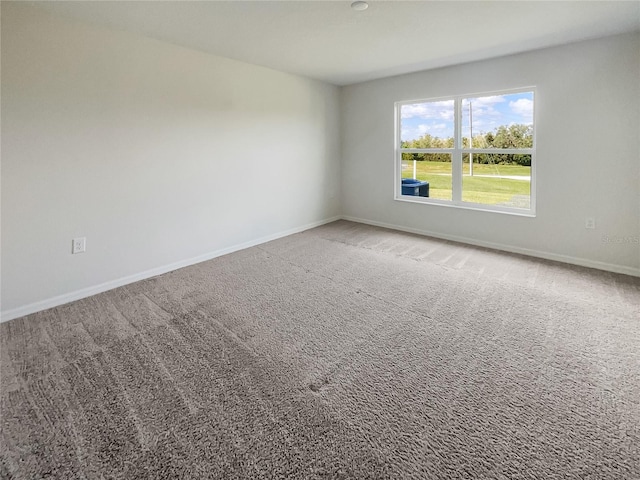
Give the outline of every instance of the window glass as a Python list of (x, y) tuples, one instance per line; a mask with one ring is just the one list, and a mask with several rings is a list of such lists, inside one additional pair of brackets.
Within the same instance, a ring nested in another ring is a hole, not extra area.
[(401, 140), (403, 148), (452, 148), (454, 135), (454, 100), (427, 102), (407, 104), (401, 106)]
[[(447, 153), (403, 153), (402, 170), (402, 176), (405, 194), (407, 194), (407, 179), (413, 179), (423, 182), (428, 182), (429, 186), (428, 195), (422, 195), (433, 199), (446, 200), (452, 200), (452, 170), (451, 155)], [(415, 192), (409, 192), (410, 195), (415, 195)], [(418, 196), (421, 196), (419, 191)]]
[[(531, 155), (474, 154), (473, 176), (469, 172), (469, 160), (470, 154), (464, 153), (463, 161), (462, 201), (485, 205), (491, 205), (525, 209), (529, 209), (531, 204)], [(515, 156), (520, 163), (514, 161)]]
[(471, 144), (473, 148), (483, 148), (520, 149), (533, 147), (533, 92), (524, 92), (515, 94), (495, 95), (462, 99), (461, 124), (463, 148), (469, 148), (469, 139), (473, 138)]

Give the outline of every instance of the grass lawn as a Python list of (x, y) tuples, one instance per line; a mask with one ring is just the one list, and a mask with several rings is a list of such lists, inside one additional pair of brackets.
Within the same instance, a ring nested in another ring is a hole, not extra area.
[[(463, 164), (463, 201), (492, 205), (506, 205), (529, 208), (530, 181), (525, 179), (521, 180), (517, 179), (482, 177), (475, 175), (506, 176), (529, 176), (531, 171), (530, 167), (515, 165), (494, 165), (474, 164), (474, 177), (468, 176), (469, 164)], [(442, 162), (417, 161), (416, 166), (417, 179), (430, 182), (430, 197), (438, 199), (451, 200), (451, 163)], [(413, 161), (404, 161), (403, 178), (413, 178)]]

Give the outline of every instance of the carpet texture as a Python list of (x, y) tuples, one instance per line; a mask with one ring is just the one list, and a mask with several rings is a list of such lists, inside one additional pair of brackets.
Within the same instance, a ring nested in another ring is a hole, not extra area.
[(340, 221), (0, 325), (1, 391), (0, 478), (20, 479), (325, 478), (348, 479), (640, 479), (640, 279), (531, 259), (344, 221)]

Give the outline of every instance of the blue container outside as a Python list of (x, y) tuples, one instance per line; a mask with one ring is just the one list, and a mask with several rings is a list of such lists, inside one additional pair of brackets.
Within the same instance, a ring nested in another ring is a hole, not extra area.
[(425, 181), (420, 181), (416, 179), (402, 179), (402, 195), (409, 195), (414, 196), (429, 197), (429, 183)]

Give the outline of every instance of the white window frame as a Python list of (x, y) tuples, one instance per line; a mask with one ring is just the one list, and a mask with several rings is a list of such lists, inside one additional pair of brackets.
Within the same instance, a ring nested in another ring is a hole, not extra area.
[[(536, 134), (537, 130), (536, 111), (537, 93), (535, 87), (523, 87), (514, 89), (458, 95), (434, 98), (406, 100), (395, 102), (395, 152), (394, 199), (399, 201), (501, 213), (525, 216), (535, 217), (536, 207)], [(521, 149), (495, 149), (463, 148), (463, 141), (461, 124), (462, 120), (462, 99), (488, 96), (516, 94), (532, 91), (534, 100), (533, 111), (533, 148)], [(530, 205), (529, 209), (467, 202), (462, 200), (463, 154), (469, 153), (524, 154), (531, 156)], [(446, 101), (454, 100), (454, 148), (401, 149), (401, 106), (419, 103)], [(401, 185), (402, 173), (402, 153), (447, 153), (451, 154), (452, 178), (452, 200), (444, 200), (406, 195), (402, 195)]]

